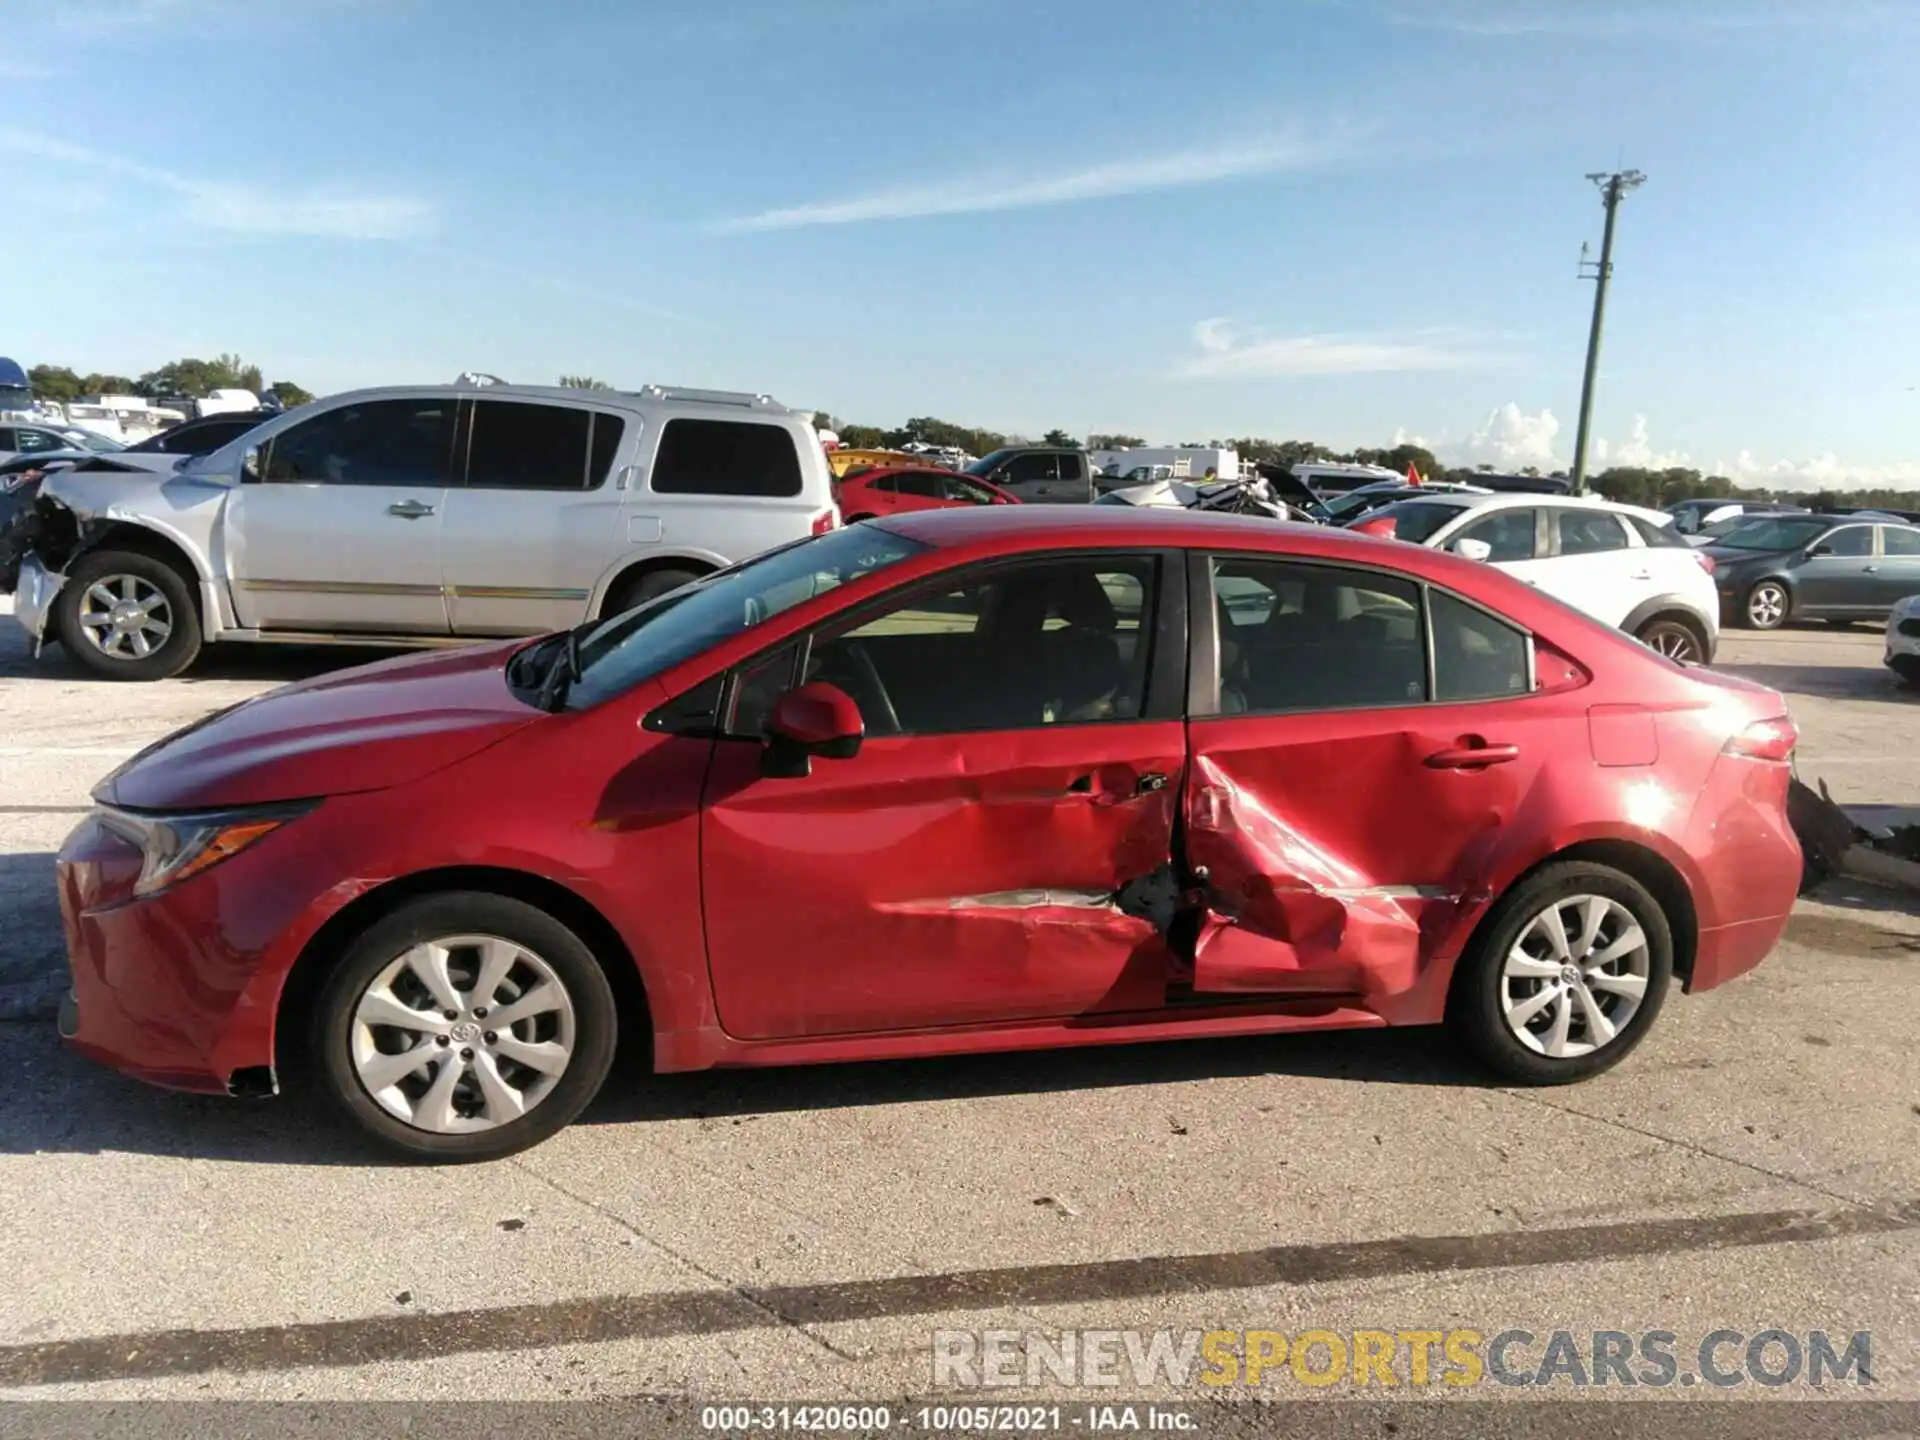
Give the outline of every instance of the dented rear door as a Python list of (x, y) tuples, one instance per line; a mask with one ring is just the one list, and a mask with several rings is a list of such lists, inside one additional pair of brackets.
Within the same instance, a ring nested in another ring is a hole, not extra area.
[(1193, 593), (1196, 650), (1189, 783), (1183, 801), (1185, 858), (1205, 902), (1192, 952), (1193, 992), (1382, 997), (1407, 990), (1432, 956), (1431, 947), (1524, 807), (1541, 799), (1535, 784), (1555, 740), (1569, 741), (1559, 709), (1532, 701), (1532, 654), (1525, 634), (1476, 607), (1390, 572), (1301, 564), (1278, 557), (1220, 557), (1202, 562)]

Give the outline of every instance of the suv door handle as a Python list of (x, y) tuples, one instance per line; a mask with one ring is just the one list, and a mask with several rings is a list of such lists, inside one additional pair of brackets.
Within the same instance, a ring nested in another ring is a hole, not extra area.
[(1473, 769), (1516, 761), (1520, 755), (1519, 746), (1508, 743), (1444, 748), (1428, 756), (1425, 763), (1432, 768)]
[(388, 507), (388, 513), (399, 518), (416, 519), (431, 516), (435, 511), (435, 507), (413, 499), (393, 504)]

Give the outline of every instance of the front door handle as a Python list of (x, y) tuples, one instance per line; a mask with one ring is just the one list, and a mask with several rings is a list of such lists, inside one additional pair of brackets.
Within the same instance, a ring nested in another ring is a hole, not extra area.
[(1503, 743), (1450, 747), (1435, 752), (1427, 757), (1426, 764), (1432, 768), (1475, 769), (1491, 765), (1509, 763), (1519, 758), (1520, 752), (1518, 745)]
[(1863, 573), (1870, 574), (1878, 573), (1879, 566), (1875, 565), (1866, 565), (1864, 569)]
[(416, 519), (431, 516), (435, 512), (435, 507), (413, 499), (393, 504), (388, 507), (388, 513), (399, 518)]
[(1169, 778), (1165, 773), (1151, 772), (1140, 776), (1136, 782), (1134, 793), (1139, 796), (1163, 790), (1169, 783)]

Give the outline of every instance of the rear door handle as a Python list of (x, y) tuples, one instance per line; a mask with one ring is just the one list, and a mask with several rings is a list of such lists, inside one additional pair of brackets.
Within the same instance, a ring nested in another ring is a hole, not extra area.
[(1472, 769), (1515, 761), (1521, 756), (1519, 746), (1512, 744), (1487, 744), (1478, 746), (1457, 746), (1437, 751), (1427, 757), (1426, 764), (1432, 768)]
[(399, 518), (416, 519), (430, 516), (435, 512), (435, 507), (416, 500), (409, 499), (407, 501), (393, 504), (388, 507), (388, 513)]

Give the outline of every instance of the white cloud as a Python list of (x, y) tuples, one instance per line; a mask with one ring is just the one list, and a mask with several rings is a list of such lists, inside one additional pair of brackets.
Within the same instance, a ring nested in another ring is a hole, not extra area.
[(1732, 463), (1716, 466), (1716, 472), (1728, 475), (1744, 486), (1784, 490), (1807, 489), (1920, 489), (1920, 462), (1910, 461), (1873, 465), (1844, 462), (1831, 452), (1803, 460), (1779, 460), (1766, 464), (1756, 459), (1750, 451), (1741, 450)]
[(715, 228), (725, 232), (762, 231), (1005, 211), (1161, 191), (1304, 168), (1329, 160), (1339, 149), (1333, 142), (1312, 142), (1297, 134), (1285, 133), (1245, 143), (1105, 162), (1074, 170), (1040, 174), (993, 173), (904, 185), (853, 198), (810, 202), (719, 223)]
[(1474, 348), (1462, 332), (1442, 330), (1391, 335), (1317, 334), (1272, 337), (1259, 330), (1241, 331), (1223, 316), (1196, 322), (1191, 333), (1200, 353), (1179, 364), (1173, 373), (1180, 378), (1230, 378), (1285, 377), (1468, 369), (1498, 363), (1498, 357)]
[[(1591, 472), (1614, 466), (1652, 469), (1687, 468), (1727, 476), (1742, 486), (1790, 491), (1817, 489), (1920, 489), (1920, 461), (1866, 464), (1843, 461), (1831, 452), (1804, 459), (1759, 460), (1750, 450), (1740, 450), (1733, 460), (1720, 459), (1711, 464), (1697, 463), (1687, 451), (1660, 449), (1653, 440), (1647, 416), (1637, 414), (1624, 441), (1595, 436), (1591, 443), (1589, 466)], [(1433, 440), (1401, 427), (1392, 443), (1424, 445), (1449, 465), (1472, 466), (1487, 464), (1504, 473), (1532, 466), (1547, 473), (1569, 469), (1573, 437), (1549, 408), (1530, 413), (1511, 401), (1493, 410), (1479, 426), (1458, 440), (1444, 432)]]
[(1596, 438), (1592, 443), (1592, 463), (1595, 468), (1605, 465), (1654, 469), (1688, 467), (1692, 463), (1688, 454), (1682, 451), (1657, 451), (1652, 444), (1647, 416), (1636, 414), (1628, 439), (1614, 444), (1603, 438)]
[(201, 225), (227, 232), (260, 235), (304, 235), (363, 240), (399, 239), (424, 233), (434, 226), (434, 208), (422, 199), (316, 190), (293, 192), (192, 177), (18, 127), (0, 126), (0, 150), (84, 171), (112, 175), (180, 198), (185, 214)]

